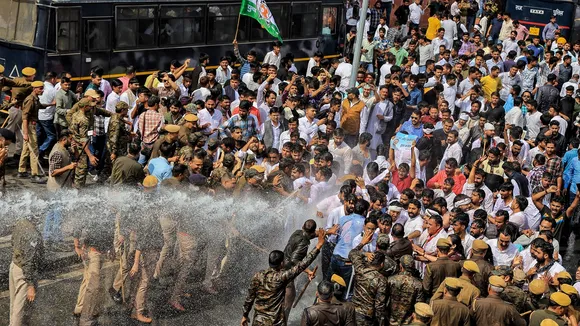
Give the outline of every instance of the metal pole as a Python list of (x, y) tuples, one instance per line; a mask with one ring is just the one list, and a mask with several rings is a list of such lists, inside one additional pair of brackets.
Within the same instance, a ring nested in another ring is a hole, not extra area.
[(368, 6), (369, 4), (369, 0), (363, 0), (362, 8), (360, 8), (359, 15), (359, 20), (357, 28), (357, 33), (354, 47), (355, 46), (353, 59), (352, 66), (353, 67), (349, 83), (349, 87), (354, 87), (356, 82), (356, 78), (358, 69), (360, 64), (362, 41), (366, 36), (364, 34), (364, 30), (367, 13)]

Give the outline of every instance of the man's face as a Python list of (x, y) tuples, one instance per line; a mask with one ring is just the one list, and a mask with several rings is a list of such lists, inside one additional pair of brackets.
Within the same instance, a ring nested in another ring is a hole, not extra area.
[(554, 201), (551, 201), (550, 204), (550, 209), (553, 216), (557, 216), (561, 213), (562, 209), (562, 204), (558, 202)]
[(240, 129), (235, 129), (232, 133), (232, 138), (235, 140), (241, 140), (242, 138), (242, 130)]
[(363, 83), (364, 81), (365, 74), (359, 73), (358, 72), (356, 79), (357, 82), (359, 83)]
[(131, 83), (130, 85), (129, 83), (129, 87), (133, 92), (137, 91), (140, 85), (139, 83)]
[(298, 179), (298, 178), (302, 177), (302, 175), (298, 170), (294, 168), (295, 169), (292, 169), (291, 175), (291, 179), (294, 180)]
[(451, 145), (455, 143), (457, 139), (456, 138), (454, 134), (451, 133), (447, 135), (447, 144)]
[(171, 105), (170, 108), (170, 112), (173, 114), (178, 114), (180, 112), (180, 108), (174, 105)]
[(442, 75), (443, 71), (440, 69), (436, 69), (434, 74), (437, 79), (439, 79)]
[(516, 157), (521, 153), (521, 146), (517, 144), (514, 144), (511, 149), (512, 150), (512, 154), (515, 158)]
[(414, 113), (411, 116), (411, 121), (414, 127), (415, 126), (419, 126), (420, 124), (420, 118), (418, 114)]
[(475, 223), (471, 225), (470, 230), (470, 234), (475, 238), (477, 238), (482, 235), (485, 230), (483, 228), (479, 228), (479, 226)]
[(546, 153), (548, 156), (552, 156), (555, 152), (555, 147), (553, 143), (548, 143), (546, 146)]
[(409, 204), (407, 211), (409, 217), (412, 218), (413, 218), (419, 215), (420, 210), (419, 206), (418, 208), (415, 204)]
[(475, 174), (474, 181), (475, 186), (479, 188), (480, 187), (483, 185), (484, 180), (483, 176), (479, 174)]
[(293, 150), (291, 153), (291, 156), (295, 163), (296, 162), (300, 162), (302, 158), (302, 152)]
[(472, 204), (475, 204), (476, 206), (480, 205), (483, 199), (481, 198), (477, 192), (473, 192), (471, 196), (471, 200)]
[(192, 172), (195, 173), (199, 173), (201, 169), (203, 164), (203, 160), (193, 157), (189, 162), (189, 166)]
[(289, 125), (288, 126), (290, 133), (296, 130), (297, 128), (297, 122), (291, 122), (287, 124)]
[(429, 114), (430, 118), (436, 120), (438, 116), (438, 112), (439, 112), (437, 108), (430, 108), (429, 110)]
[(449, 183), (445, 182), (444, 183), (442, 187), (443, 192), (447, 194), (449, 194), (451, 192), (453, 187)]
[(448, 175), (449, 176), (454, 174), (455, 170), (455, 168), (448, 164), (445, 164), (445, 169), (446, 175)]
[(443, 128), (443, 129), (445, 133), (449, 133), (451, 130), (453, 126), (453, 123), (444, 123)]
[(97, 86), (100, 86), (102, 79), (102, 77), (101, 76), (97, 76), (94, 78), (92, 78), (92, 83)]
[(240, 108), (239, 111), (240, 118), (244, 119), (245, 120), (248, 116), (248, 111), (249, 110), (245, 109)]
[(465, 230), (465, 228), (462, 224), (457, 221), (455, 221), (452, 225), (453, 230), (455, 234), (463, 234)]
[(219, 64), (222, 69), (227, 70), (229, 64), (227, 60), (221, 60)]
[(542, 220), (539, 227), (539, 231), (545, 231), (550, 230), (548, 231), (553, 231), (552, 225), (549, 221), (545, 220)]
[(503, 190), (500, 190), (500, 195), (503, 200), (509, 199), (511, 197), (512, 193), (511, 191), (505, 190), (501, 189)]
[(62, 83), (61, 81), (61, 88), (65, 91), (69, 91), (71, 86), (71, 83), (70, 82), (66, 82)]
[(436, 222), (434, 219), (429, 219), (428, 222), (428, 234), (431, 235), (435, 235), (440, 228), (440, 227)]
[(509, 236), (504, 234), (500, 234), (498, 240), (498, 246), (502, 251), (507, 249), (509, 246), (511, 242), (511, 240)]
[(287, 147), (283, 147), (281, 152), (282, 158), (290, 158), (291, 156), (291, 150)]

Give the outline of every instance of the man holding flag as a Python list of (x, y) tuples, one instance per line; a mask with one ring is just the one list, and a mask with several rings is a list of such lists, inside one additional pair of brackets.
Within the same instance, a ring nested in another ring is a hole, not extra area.
[[(264, 0), (243, 0), (240, 9), (240, 15), (244, 15), (253, 18), (258, 21), (263, 28), (270, 34), (281, 42), (282, 40), (280, 33), (273, 16), (269, 8)], [(280, 43), (277, 42), (273, 49), (276, 50), (276, 46), (278, 46), (278, 51), (277, 55), (280, 55), (279, 49)], [(237, 37), (239, 26), (239, 17), (238, 19), (238, 26), (234, 39), (235, 41)], [(279, 67), (279, 58), (277, 66)]]

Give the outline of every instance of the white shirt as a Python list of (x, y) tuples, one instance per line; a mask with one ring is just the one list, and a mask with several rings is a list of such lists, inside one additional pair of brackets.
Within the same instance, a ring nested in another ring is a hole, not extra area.
[[(342, 206), (337, 207), (331, 211), (326, 222), (326, 225), (325, 230), (328, 230), (333, 227), (333, 225), (339, 224), (339, 219), (344, 216), (346, 216), (346, 213), (344, 209), (344, 205), (340, 205)], [(336, 244), (337, 240), (337, 235), (329, 235), (328, 238), (328, 242), (331, 243)]]
[(279, 151), (281, 152), (282, 150), (283, 145), (287, 142), (289, 142), (291, 141), (290, 132), (291, 131), (287, 130), (283, 132), (280, 135)]
[(339, 163), (341, 167), (341, 172), (345, 172), (346, 166), (350, 167), (352, 160), (352, 151), (350, 147), (343, 141), (340, 145), (336, 145), (333, 138), (329, 143), (328, 148), (329, 152), (333, 155), (333, 159)]
[(340, 85), (338, 87), (339, 90), (345, 92), (348, 87), (353, 68), (351, 63), (343, 62), (338, 65), (338, 66), (334, 74), (341, 77)]
[(413, 218), (409, 218), (406, 222), (404, 226), (404, 237), (408, 237), (409, 235), (415, 231), (419, 231), (420, 233), (424, 230), (422, 229), (423, 223), (423, 218), (419, 215)]
[(566, 81), (562, 86), (560, 94), (560, 97), (565, 97), (566, 95), (566, 87), (571, 86), (575, 87), (574, 88), (574, 91), (573, 96), (575, 96), (576, 92), (576, 91), (578, 88), (578, 82), (576, 82)]
[[(223, 116), (222, 111), (213, 109), (215, 113), (211, 114), (208, 109), (201, 109), (197, 115), (199, 120), (198, 125), (201, 126), (207, 123), (211, 124), (203, 130), (206, 133), (210, 133), (214, 129), (218, 128), (221, 124)], [(211, 138), (217, 138), (217, 132), (208, 136)]]
[[(44, 90), (43, 94), (39, 96), (39, 102), (44, 105), (48, 105), (55, 101), (56, 91), (55, 86), (49, 82), (45, 81), (44, 84)], [(54, 115), (56, 110), (56, 105), (52, 105), (38, 111), (38, 119), (42, 121), (48, 120), (52, 121), (54, 119)]]
[(215, 80), (223, 86), (226, 81), (231, 78), (231, 73), (232, 69), (229, 65), (225, 71), (224, 70), (221, 66), (216, 69), (216, 73)]
[(271, 65), (275, 65), (278, 69), (279, 68), (281, 59), (281, 52), (277, 55), (273, 52), (275, 51), (271, 51), (266, 54), (266, 55), (263, 62), (264, 63)]
[(439, 167), (440, 170), (443, 170), (445, 167), (445, 161), (450, 158), (455, 158), (459, 164), (460, 161), (461, 163), (462, 154), (463, 156), (461, 145), (457, 142), (453, 143), (455, 144), (448, 145), (445, 151)]
[(331, 211), (338, 207), (342, 207), (341, 201), (337, 195), (333, 195), (326, 198), (321, 201), (316, 205), (317, 211), (322, 212), (325, 217), (329, 215)]
[(424, 12), (421, 8), (420, 6), (415, 3), (412, 3), (409, 7), (410, 12), (409, 17), (410, 22), (411, 22), (418, 25), (420, 22), (421, 16)]
[(393, 65), (387, 62), (380, 67), (380, 73), (379, 86), (381, 86), (385, 84), (385, 80), (384, 79), (385, 75), (390, 74), (391, 72), (391, 68)]
[(511, 110), (506, 113), (505, 118), (505, 123), (514, 126), (524, 127), (524, 118), (520, 107), (513, 107)]
[(206, 101), (207, 97), (211, 95), (211, 91), (209, 89), (205, 87), (201, 87), (193, 92), (192, 95), (192, 102), (194, 102), (198, 100)]
[(311, 77), (314, 75), (311, 73), (311, 69), (316, 66), (318, 66), (316, 62), (313, 58), (310, 58), (308, 64), (306, 72), (306, 77)]
[(450, 86), (446, 83), (442, 86), (444, 86), (443, 96), (448, 103), (449, 105), (449, 111), (450, 109), (453, 115), (455, 112), (455, 103), (457, 91), (457, 85)]
[(558, 121), (559, 123), (559, 133), (564, 137), (568, 126), (568, 122), (559, 115), (555, 115), (551, 120), (552, 121)]
[(475, 239), (473, 236), (468, 233), (466, 233), (465, 238), (461, 241), (464, 248), (465, 253), (466, 257), (469, 257), (471, 254), (472, 246), (473, 242)]
[[(491, 212), (493, 208), (493, 194), (489, 188), (484, 184), (479, 188), (479, 189), (483, 190), (485, 194), (485, 199), (483, 203), (483, 206), (486, 211)], [(463, 189), (462, 193), (470, 197), (475, 189), (475, 184), (470, 184), (466, 182), (463, 187)]]
[(303, 117), (298, 120), (298, 129), (300, 134), (300, 138), (301, 138), (305, 139), (307, 143), (310, 143), (311, 139), (315, 136), (319, 129), (319, 126), (317, 125), (318, 119), (314, 119), (310, 122), (307, 117)]
[(513, 262), (514, 258), (518, 256), (518, 250), (516, 246), (512, 243), (509, 244), (507, 249), (502, 251), (498, 247), (498, 239), (493, 239), (486, 241), (492, 251), (494, 263), (494, 266), (511, 266), (512, 262)]
[(511, 203), (512, 203), (514, 199), (513, 198), (511, 199), (513, 200), (506, 204), (504, 200), (500, 197), (499, 196), (496, 200), (492, 213), (492, 215), (496, 215), (496, 214), (499, 210), (503, 210), (507, 211), (510, 215), (513, 213), (511, 209)]
[(452, 190), (449, 194), (445, 194), (442, 189), (433, 189), (434, 193), (434, 198), (436, 198), (440, 197), (445, 199), (446, 201), (448, 210), (452, 210), (454, 207), (454, 206), (453, 202), (456, 196), (454, 192)]
[(511, 222), (517, 226), (520, 232), (529, 228), (523, 211), (521, 211), (516, 213), (511, 214), (509, 218), (509, 222)]
[(440, 230), (439, 233), (432, 238), (427, 243), (427, 241), (429, 237), (428, 231), (429, 230), (425, 229), (419, 238), (417, 242), (420, 246), (424, 249), (425, 253), (432, 255), (436, 255), (437, 250), (437, 246), (436, 246), (438, 239), (442, 238), (446, 238), (448, 237), (448, 233), (443, 229)]
[[(533, 275), (533, 279), (539, 279), (539, 278), (547, 273), (552, 277), (555, 277), (556, 274), (563, 271), (567, 271), (566, 270), (560, 263), (556, 262), (554, 262), (550, 269), (542, 274), (539, 274), (537, 273)], [(530, 267), (534, 267), (534, 265), (538, 262), (534, 260), (534, 264)]]
[[(377, 229), (373, 235), (371, 242), (370, 242), (364, 246), (363, 245), (362, 251), (371, 253), (376, 251), (376, 242), (378, 238), (379, 230)], [(353, 249), (357, 247), (361, 242), (363, 237), (363, 235), (359, 234), (354, 239), (352, 243), (352, 245)]]
[(130, 89), (128, 89), (120, 95), (120, 101), (122, 101), (128, 104), (129, 108), (132, 109), (135, 107), (136, 102), (138, 98)]
[[(114, 92), (111, 92), (107, 98), (106, 103), (105, 109), (111, 113), (115, 113), (116, 111), (116, 106), (120, 101), (120, 95)], [(105, 117), (105, 132), (108, 132), (108, 127), (110, 119), (110, 117)]]
[(542, 113), (538, 111), (533, 112), (535, 113), (530, 114), (529, 111), (526, 117), (526, 121), (527, 133), (526, 138), (535, 140), (540, 131), (542, 125), (540, 119), (542, 115)]

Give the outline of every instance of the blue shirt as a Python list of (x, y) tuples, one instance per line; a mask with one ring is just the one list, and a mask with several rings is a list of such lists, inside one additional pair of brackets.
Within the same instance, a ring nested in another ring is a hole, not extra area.
[(405, 121), (401, 127), (400, 132), (403, 131), (407, 132), (408, 135), (414, 135), (420, 138), (423, 136), (423, 126), (422, 124), (418, 127), (417, 128), (413, 126), (411, 121), (409, 120)]
[(514, 106), (514, 99), (512, 94), (510, 94), (507, 99), (503, 107), (506, 113), (510, 111)]
[(148, 166), (149, 174), (156, 177), (159, 182), (172, 177), (172, 167), (169, 163), (167, 159), (163, 157), (157, 157), (149, 161)]
[(355, 214), (353, 214), (341, 217), (339, 220), (340, 229), (340, 233), (338, 235), (338, 241), (334, 250), (332, 254), (340, 256), (346, 260), (350, 252), (353, 249), (352, 244), (355, 237), (362, 233), (364, 226), (365, 217), (361, 215)]
[(580, 182), (580, 161), (577, 156), (571, 160), (564, 170), (564, 189), (567, 189), (570, 185), (570, 193), (576, 194), (578, 190), (576, 184)]
[(571, 162), (572, 159), (578, 156), (578, 149), (572, 149), (568, 151), (567, 151), (563, 157), (562, 160), (562, 165), (565, 169), (570, 161)]
[(409, 93), (409, 97), (406, 98), (406, 102), (407, 106), (417, 106), (419, 102), (423, 101), (422, 100), (422, 92), (416, 86), (413, 90), (409, 91), (407, 86), (405, 86), (405, 90)]

